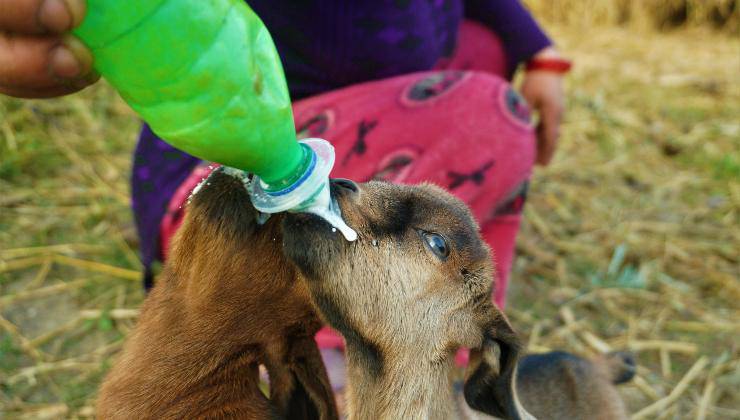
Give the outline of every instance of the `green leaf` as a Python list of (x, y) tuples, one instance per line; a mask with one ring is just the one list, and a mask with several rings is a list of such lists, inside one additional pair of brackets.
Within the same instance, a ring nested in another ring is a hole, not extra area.
[(614, 277), (623, 263), (626, 255), (627, 245), (621, 244), (616, 247), (613, 254), (607, 270), (607, 277)]

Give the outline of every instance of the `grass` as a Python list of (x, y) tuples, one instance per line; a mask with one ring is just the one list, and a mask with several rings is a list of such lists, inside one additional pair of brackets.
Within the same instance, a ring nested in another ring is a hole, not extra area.
[[(536, 171), (522, 229), (507, 312), (533, 350), (562, 349), (592, 355), (611, 349), (630, 349), (637, 354), (639, 366), (636, 380), (620, 388), (636, 418), (740, 418), (740, 280), (740, 79), (740, 41), (725, 34), (692, 28), (665, 33), (595, 25), (587, 31), (553, 24), (550, 31), (577, 64), (568, 84), (569, 110), (557, 159), (550, 167)], [(132, 325), (143, 297), (137, 277), (136, 241), (128, 205), (130, 156), (138, 126), (136, 118), (107, 85), (101, 84), (83, 93), (52, 101), (23, 101), (0, 97), (0, 418), (91, 418), (96, 388)]]
[(728, 33), (740, 34), (740, 1), (736, 0), (602, 0), (587, 2), (580, 0), (523, 0), (539, 18), (552, 22), (572, 26), (590, 27), (597, 25), (616, 25), (644, 29), (671, 30), (676, 28), (695, 27), (708, 27)]

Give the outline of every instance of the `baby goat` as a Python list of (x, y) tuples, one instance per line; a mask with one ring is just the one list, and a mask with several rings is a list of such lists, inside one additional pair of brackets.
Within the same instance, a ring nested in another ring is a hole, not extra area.
[(360, 235), (356, 242), (348, 242), (331, 230), (324, 220), (309, 214), (288, 214), (284, 220), (285, 253), (299, 268), (308, 286), (315, 305), (327, 322), (345, 337), (348, 365), (348, 407), (350, 419), (447, 419), (459, 417), (449, 378), (455, 353), (459, 347), (473, 348), (474, 372), (465, 388), (472, 407), (504, 418), (522, 418), (527, 415), (517, 400), (514, 375), (519, 352), (519, 344), (516, 335), (503, 315), (491, 302), (492, 270), (490, 251), (479, 235), (477, 226), (466, 206), (441, 189), (430, 185), (412, 187), (373, 182), (358, 186), (345, 182), (334, 185), (333, 194), (342, 210), (343, 219)]
[[(174, 241), (173, 247), (161, 277), (142, 306), (140, 318), (117, 361), (103, 383), (97, 403), (97, 417), (103, 419), (239, 418), (243, 419), (300, 418), (337, 419), (336, 408), (326, 372), (313, 336), (321, 325), (310, 305), (305, 283), (297, 281), (295, 267), (283, 256), (280, 217), (274, 217), (261, 226), (242, 181), (217, 169), (194, 197), (187, 210), (186, 218)], [(259, 390), (259, 364), (266, 366), (270, 380), (269, 399)]]
[[(341, 208), (344, 220), (360, 235), (356, 242), (348, 242), (332, 230), (323, 219), (309, 214), (289, 214), (284, 219), (285, 254), (299, 267), (316, 307), (326, 321), (345, 337), (348, 363), (348, 407), (350, 419), (445, 419), (483, 415), (458, 402), (453, 394), (450, 378), (455, 353), (461, 347), (473, 348), (464, 390), (465, 399), (470, 407), (488, 415), (511, 419), (531, 418), (525, 407), (545, 418), (623, 418), (621, 400), (606, 404), (604, 398), (618, 398), (607, 372), (602, 373), (596, 365), (574, 356), (529, 356), (521, 362), (521, 376), (516, 374), (520, 346), (516, 335), (504, 316), (491, 302), (493, 275), (490, 251), (480, 237), (477, 225), (465, 205), (440, 188), (431, 185), (403, 186), (372, 182), (359, 186), (347, 181), (334, 181), (333, 195)], [(607, 415), (614, 406), (614, 416)]]

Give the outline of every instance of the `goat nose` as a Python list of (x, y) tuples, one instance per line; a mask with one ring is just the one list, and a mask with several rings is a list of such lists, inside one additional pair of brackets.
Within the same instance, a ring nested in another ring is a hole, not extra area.
[(342, 178), (331, 179), (332, 184), (336, 186), (350, 191), (354, 193), (358, 193), (359, 189), (356, 183), (348, 179)]

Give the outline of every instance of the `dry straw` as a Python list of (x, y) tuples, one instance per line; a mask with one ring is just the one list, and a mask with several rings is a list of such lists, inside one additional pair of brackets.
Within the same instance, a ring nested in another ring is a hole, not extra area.
[(603, 24), (632, 26), (665, 30), (686, 26), (706, 26), (737, 34), (740, 29), (740, 1), (736, 0), (563, 0), (525, 0), (524, 2), (532, 9), (535, 15), (551, 22), (578, 26), (584, 28)]
[[(636, 353), (639, 366), (634, 380), (620, 389), (636, 418), (718, 419), (740, 418), (740, 281), (740, 95), (740, 41), (726, 33), (737, 29), (738, 4), (732, 1), (616, 0), (527, 0), (538, 16), (543, 16), (551, 33), (576, 64), (568, 83), (568, 113), (557, 158), (550, 167), (535, 171), (525, 212), (507, 312), (533, 352), (560, 348), (586, 355), (626, 349)], [(81, 94), (53, 101), (18, 101), (0, 97), (0, 418), (92, 418), (96, 386), (133, 325), (143, 296), (138, 282), (140, 266), (133, 253), (137, 246), (128, 203), (130, 156), (138, 124), (132, 112), (103, 84)], [(685, 18), (669, 19), (675, 9), (683, 7)], [(681, 30), (657, 32), (677, 23)]]

